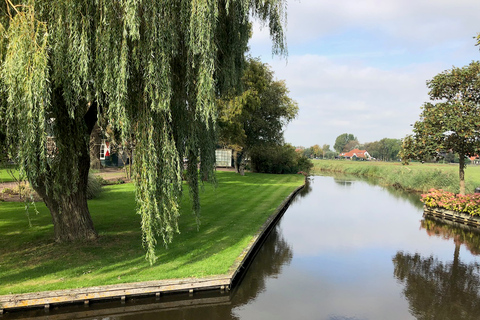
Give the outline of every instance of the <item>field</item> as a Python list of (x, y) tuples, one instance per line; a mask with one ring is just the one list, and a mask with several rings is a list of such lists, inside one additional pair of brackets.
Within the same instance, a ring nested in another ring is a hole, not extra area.
[[(314, 160), (314, 172), (319, 173), (327, 171), (334, 172), (340, 172), (357, 175), (362, 175), (377, 178), (380, 184), (397, 186), (409, 190), (425, 192), (432, 188), (448, 190), (454, 192), (459, 192), (458, 164), (437, 164), (413, 162), (405, 166), (398, 162), (362, 161), (338, 160)], [(465, 176), (467, 193), (473, 193), (475, 188), (480, 186), (480, 166), (476, 165), (468, 165), (465, 172)]]
[(218, 186), (206, 185), (200, 193), (202, 208), (201, 224), (198, 228), (195, 219), (191, 213), (188, 189), (184, 194), (181, 205), (180, 232), (166, 250), (161, 244), (157, 248), (158, 262), (151, 267), (145, 259), (145, 252), (141, 244), (140, 217), (135, 214), (134, 189), (132, 183), (105, 187), (99, 198), (89, 201), (90, 212), (100, 238), (94, 243), (59, 244), (54, 242), (52, 221), (44, 204), (37, 204), (38, 215), (30, 207), (28, 220), (23, 203), (4, 202), (0, 204), (0, 288), (0, 294), (20, 293), (152, 280), (206, 276), (226, 273), (260, 227), (290, 193), (297, 187), (303, 184), (304, 177), (300, 175), (283, 175), (249, 174), (243, 177), (231, 172), (217, 172)]

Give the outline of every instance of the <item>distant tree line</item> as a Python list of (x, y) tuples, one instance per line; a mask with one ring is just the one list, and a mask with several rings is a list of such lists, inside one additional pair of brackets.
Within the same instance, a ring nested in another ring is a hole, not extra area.
[(378, 141), (363, 143), (365, 144), (360, 144), (356, 136), (348, 133), (345, 133), (338, 136), (335, 141), (334, 148), (335, 152), (330, 149), (330, 145), (325, 144), (321, 147), (317, 144), (308, 148), (300, 148), (303, 155), (308, 158), (323, 159), (334, 159), (344, 152), (348, 152), (355, 149), (367, 150), (371, 157), (376, 160), (387, 161), (395, 161), (399, 160), (399, 152), (401, 149), (402, 142), (400, 139), (384, 138)]
[(372, 157), (378, 160), (385, 161), (395, 161), (399, 159), (399, 153), (401, 149), (401, 143), (402, 145), (401, 139), (382, 138), (381, 140), (367, 143), (364, 144), (364, 147)]

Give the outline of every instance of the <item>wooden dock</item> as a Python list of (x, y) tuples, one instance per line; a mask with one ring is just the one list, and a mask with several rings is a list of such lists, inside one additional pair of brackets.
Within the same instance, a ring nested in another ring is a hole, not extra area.
[(430, 216), (447, 221), (472, 227), (480, 229), (480, 217), (454, 211), (444, 209), (440, 208), (435, 208), (424, 206), (424, 216)]
[(174, 279), (121, 284), (65, 290), (48, 291), (22, 294), (0, 295), (0, 316), (7, 310), (12, 309), (33, 308), (37, 307), (48, 309), (53, 305), (64, 304), (83, 303), (87, 305), (92, 301), (96, 301), (116, 299), (124, 301), (130, 297), (139, 296), (153, 296), (160, 297), (162, 294), (180, 292), (187, 292), (192, 294), (196, 291), (214, 290), (225, 291), (230, 290), (235, 281), (247, 270), (251, 259), (253, 258), (266, 237), (286, 210), (296, 195), (304, 186), (301, 186), (289, 195), (262, 226), (239, 257), (237, 259), (227, 275), (217, 276), (202, 278)]

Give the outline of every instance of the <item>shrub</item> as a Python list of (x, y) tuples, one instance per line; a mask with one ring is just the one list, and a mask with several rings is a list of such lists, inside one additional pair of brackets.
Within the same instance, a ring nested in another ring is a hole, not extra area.
[(288, 144), (282, 145), (270, 145), (257, 148), (251, 152), (251, 164), (253, 172), (281, 174), (292, 174), (300, 171), (309, 172), (313, 166), (312, 162), (307, 158), (296, 153), (294, 147)]

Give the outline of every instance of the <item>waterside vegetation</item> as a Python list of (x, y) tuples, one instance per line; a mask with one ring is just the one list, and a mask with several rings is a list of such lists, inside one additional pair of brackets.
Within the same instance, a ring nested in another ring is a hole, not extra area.
[[(370, 177), (377, 179), (379, 184), (387, 186), (394, 186), (402, 189), (419, 192), (427, 192), (431, 189), (441, 189), (455, 193), (459, 193), (459, 187), (458, 164), (445, 164), (412, 162), (409, 166), (405, 166), (398, 162), (331, 160), (313, 160), (314, 166), (313, 172), (317, 174), (324, 172), (337, 172)], [(471, 165), (466, 168), (465, 180), (466, 182), (466, 193), (473, 193), (475, 188), (480, 186), (480, 166)]]
[(261, 226), (289, 194), (304, 183), (303, 175), (273, 175), (248, 173), (245, 177), (231, 172), (217, 172), (217, 187), (207, 183), (200, 192), (201, 206), (201, 226), (197, 226), (196, 217), (191, 212), (191, 201), (188, 195), (188, 186), (183, 184), (185, 195), (181, 200), (180, 233), (175, 241), (166, 249), (160, 246), (155, 250), (160, 262), (152, 266), (145, 258), (145, 252), (141, 245), (141, 218), (135, 211), (135, 199), (134, 186), (130, 183), (106, 186), (98, 198), (89, 201), (88, 205), (100, 236), (96, 242), (56, 243), (51, 218), (45, 205), (38, 203), (36, 207), (39, 213), (30, 212), (30, 218), (26, 217), (24, 203), (4, 202), (0, 207), (0, 295), (103, 285), (142, 281), (192, 277), (201, 277), (226, 273)]
[(469, 194), (465, 195), (449, 192), (442, 190), (431, 189), (428, 194), (423, 194), (421, 200), (427, 207), (436, 208), (441, 208), (461, 213), (465, 213), (474, 216), (480, 216), (480, 194)]

